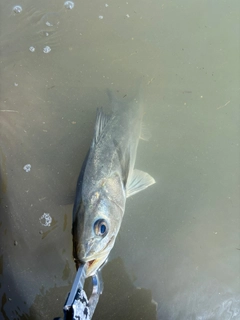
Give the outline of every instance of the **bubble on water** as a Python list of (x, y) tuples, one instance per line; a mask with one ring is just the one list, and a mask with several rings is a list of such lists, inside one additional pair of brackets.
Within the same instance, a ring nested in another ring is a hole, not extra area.
[(54, 27), (58, 26), (60, 22), (60, 18), (58, 13), (54, 12), (51, 12), (46, 14), (41, 18), (41, 22), (44, 22), (42, 23), (49, 27)]
[(53, 24), (51, 24), (48, 20), (46, 23), (47, 26), (53, 26)]
[(101, 15), (99, 15), (99, 19), (103, 19), (103, 16)]
[(44, 213), (39, 219), (40, 223), (44, 226), (51, 226), (52, 218), (49, 213)]
[(110, 6), (106, 3), (105, 6), (106, 7)]
[(31, 164), (26, 164), (23, 168), (26, 172), (30, 172), (31, 168)]
[(18, 5), (17, 5), (13, 7), (13, 8), (14, 13), (18, 14), (16, 13), (21, 13), (22, 11), (22, 7)]
[(31, 52), (35, 52), (35, 47), (31, 46), (29, 48), (30, 53)]
[(128, 14), (126, 14), (126, 17), (129, 18), (131, 16)]
[(45, 53), (49, 53), (51, 50), (52, 49), (48, 46), (45, 46), (43, 49), (44, 54)]
[(73, 9), (74, 7), (74, 2), (70, 1), (65, 1), (64, 5), (66, 9)]
[(49, 33), (47, 32), (44, 34), (47, 36), (49, 36)]

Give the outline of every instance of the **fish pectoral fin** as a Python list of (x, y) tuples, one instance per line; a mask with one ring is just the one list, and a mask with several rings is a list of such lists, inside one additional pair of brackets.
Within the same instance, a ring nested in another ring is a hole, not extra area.
[(101, 136), (102, 132), (104, 129), (109, 120), (109, 116), (104, 113), (101, 107), (97, 109), (97, 114), (95, 126), (95, 132), (93, 142), (95, 145), (98, 142)]
[(143, 190), (156, 182), (154, 178), (149, 175), (148, 173), (135, 169), (134, 169), (132, 174), (127, 183), (126, 187), (126, 191), (127, 197), (131, 196)]
[(122, 180), (123, 182), (124, 187), (126, 187), (126, 185), (128, 178), (129, 171), (130, 165), (130, 152), (128, 147), (127, 151), (123, 154), (121, 146), (117, 140), (113, 139), (113, 143), (118, 156), (119, 161), (121, 165)]

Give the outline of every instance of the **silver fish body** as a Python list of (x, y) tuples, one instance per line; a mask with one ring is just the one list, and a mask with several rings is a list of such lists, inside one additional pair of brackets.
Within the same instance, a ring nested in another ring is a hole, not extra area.
[(144, 189), (156, 182), (150, 175), (144, 172), (134, 169), (138, 143), (142, 133), (142, 122), (143, 110), (139, 101), (135, 100), (129, 103), (114, 101), (111, 116), (106, 115), (101, 109), (98, 110), (93, 140), (87, 156), (82, 167), (78, 180), (76, 195), (73, 211), (73, 255), (77, 265), (88, 261), (87, 277), (95, 274), (99, 268), (106, 260), (114, 244), (121, 225), (125, 209), (126, 198)]

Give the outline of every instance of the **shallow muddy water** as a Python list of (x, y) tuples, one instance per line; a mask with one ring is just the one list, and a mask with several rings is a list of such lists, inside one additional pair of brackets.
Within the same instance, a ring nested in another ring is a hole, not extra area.
[(120, 232), (108, 263), (103, 269), (104, 291), (93, 319), (150, 319), (173, 320), (177, 319), (220, 320), (240, 319), (240, 218), (239, 187), (240, 183), (239, 122), (240, 55), (239, 44), (239, 1), (143, 1), (100, 1), (76, 2), (72, 9), (62, 1), (34, 1), (24, 0), (17, 2), (2, 0), (0, 6), (0, 244), (0, 319), (51, 319), (62, 315), (62, 308), (75, 276), (75, 267), (72, 258), (71, 225), (72, 201), (79, 172), (92, 138), (97, 106), (110, 107), (106, 91), (109, 87), (119, 98), (134, 96), (139, 78), (142, 82), (142, 95), (145, 107), (144, 121), (152, 136), (148, 142), (140, 141), (135, 168), (146, 171), (154, 177), (157, 183), (141, 193), (129, 198)]

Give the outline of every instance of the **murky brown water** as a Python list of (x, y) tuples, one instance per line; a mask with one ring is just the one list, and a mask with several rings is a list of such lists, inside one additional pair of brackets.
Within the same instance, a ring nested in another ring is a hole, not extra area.
[[(134, 94), (138, 79), (142, 78), (146, 108), (145, 121), (153, 136), (149, 142), (140, 142), (136, 167), (149, 173), (156, 179), (157, 184), (128, 200), (123, 224), (109, 263), (103, 270), (105, 289), (93, 319), (156, 319), (171, 320), (180, 319), (216, 320), (240, 319), (240, 218), (239, 187), (240, 183), (239, 122), (240, 55), (239, 40), (239, 0), (211, 2), (203, 1), (100, 1), (76, 2), (72, 10), (65, 9), (63, 1), (26, 1), (16, 2), (2, 0), (0, 6), (0, 208), (0, 319), (50, 319), (62, 315), (62, 307), (75, 275), (71, 239), (71, 200), (81, 165), (91, 141), (97, 107), (109, 104), (105, 88), (111, 88), (119, 97)], [(23, 11), (17, 14), (13, 12), (14, 5), (21, 5)], [(31, 164), (31, 170), (27, 173), (22, 167)], [(158, 303), (157, 311), (152, 299)]]

